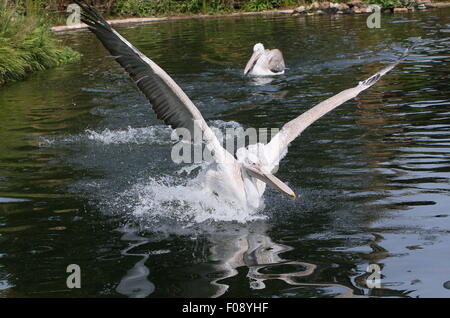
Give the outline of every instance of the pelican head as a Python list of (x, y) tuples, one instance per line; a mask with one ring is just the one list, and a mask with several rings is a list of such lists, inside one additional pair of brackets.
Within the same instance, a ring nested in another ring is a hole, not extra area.
[(264, 45), (261, 43), (256, 43), (253, 48), (253, 52), (254, 52), (249, 61), (248, 61), (244, 70), (244, 76), (245, 76), (249, 73), (265, 50)]
[(238, 161), (241, 165), (244, 175), (249, 177), (252, 179), (254, 184), (258, 180), (259, 180), (278, 190), (295, 198), (297, 196), (292, 189), (271, 173), (274, 168), (269, 165), (265, 154), (266, 150), (263, 144), (258, 143), (258, 144), (251, 145), (246, 148), (239, 148), (236, 154)]
[(263, 44), (262, 43), (258, 43), (254, 45), (253, 51), (256, 52), (260, 52), (260, 53), (264, 52), (265, 49)]

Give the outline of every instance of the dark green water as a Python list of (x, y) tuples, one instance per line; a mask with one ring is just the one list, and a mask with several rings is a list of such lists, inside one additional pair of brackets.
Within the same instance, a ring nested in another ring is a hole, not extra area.
[[(358, 98), (342, 106), (311, 126), (291, 145), (277, 175), (301, 195), (295, 201), (269, 189), (265, 194), (266, 208), (251, 218), (233, 214), (223, 205), (218, 213), (205, 209), (199, 192), (185, 185), (199, 169), (189, 174), (170, 160), (170, 131), (160, 123), (129, 79), (88, 31), (63, 34), (64, 41), (85, 54), (81, 63), (34, 74), (25, 81), (0, 88), (0, 297), (116, 297), (137, 296), (160, 297), (323, 297), (348, 296), (449, 297), (450, 265), (450, 10), (446, 9), (401, 15), (382, 15), (382, 29), (367, 29), (364, 16), (281, 17), (255, 17), (187, 20), (118, 29), (122, 34), (168, 72), (188, 94), (213, 127), (279, 127), (323, 99), (352, 86), (395, 58), (417, 35), (425, 40), (403, 63)], [(241, 73), (256, 41), (283, 50), (288, 68), (286, 75), (268, 83), (242, 79)], [(66, 285), (68, 264), (81, 266), (81, 289), (69, 289)], [(368, 289), (366, 268), (373, 263), (381, 268), (381, 288)]]

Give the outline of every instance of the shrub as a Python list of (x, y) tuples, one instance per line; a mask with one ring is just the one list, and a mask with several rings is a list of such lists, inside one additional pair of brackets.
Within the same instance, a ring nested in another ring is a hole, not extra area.
[(46, 21), (46, 16), (41, 8), (41, 2), (28, 0), (24, 1), (18, 1), (0, 0), (0, 85), (15, 80), (23, 79), (28, 73), (53, 67), (78, 59), (80, 54), (67, 47), (62, 46), (53, 38)]

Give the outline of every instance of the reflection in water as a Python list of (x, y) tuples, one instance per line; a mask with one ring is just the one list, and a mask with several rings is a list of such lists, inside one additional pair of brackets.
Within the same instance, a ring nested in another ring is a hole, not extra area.
[(155, 285), (147, 279), (149, 274), (149, 270), (145, 263), (149, 259), (149, 254), (130, 253), (131, 250), (147, 243), (148, 243), (148, 240), (137, 235), (135, 231), (127, 229), (124, 229), (125, 232), (122, 237), (122, 240), (127, 241), (132, 241), (137, 242), (131, 245), (122, 251), (122, 255), (127, 256), (140, 256), (143, 258), (132, 267), (122, 279), (116, 289), (117, 292), (123, 295), (134, 298), (141, 298), (146, 297), (155, 291)]
[(385, 239), (381, 235), (374, 233), (374, 240), (369, 244), (371, 252), (365, 255), (365, 258), (367, 258), (369, 264), (375, 264), (379, 266), (380, 272), (380, 288), (369, 288), (367, 285), (367, 281), (370, 277), (372, 271), (366, 272), (354, 278), (355, 285), (367, 290), (367, 296), (373, 296), (377, 297), (388, 296), (405, 297), (409, 297), (411, 291), (400, 289), (388, 288), (391, 287), (387, 284), (383, 283), (383, 276), (382, 276), (384, 265), (382, 261), (388, 257), (389, 257), (389, 252), (379, 244)]
[(258, 86), (265, 85), (267, 85), (273, 82), (276, 79), (273, 77), (268, 76), (266, 77), (252, 77), (251, 79), (252, 83), (253, 83)]
[(257, 227), (245, 234), (240, 234), (235, 236), (223, 235), (215, 235), (209, 238), (213, 244), (211, 251), (211, 259), (220, 260), (220, 264), (216, 266), (216, 271), (225, 273), (220, 277), (211, 282), (218, 288), (216, 292), (212, 297), (218, 297), (224, 295), (227, 291), (229, 287), (223, 280), (236, 276), (240, 267), (246, 267), (248, 271), (246, 276), (249, 281), (249, 287), (254, 290), (260, 290), (266, 288), (265, 282), (269, 280), (280, 280), (292, 286), (334, 287), (345, 290), (335, 297), (350, 297), (354, 294), (351, 288), (338, 284), (326, 284), (304, 283), (298, 281), (299, 278), (307, 277), (313, 273), (317, 266), (309, 263), (296, 260), (286, 260), (279, 255), (293, 249), (286, 245), (273, 242), (271, 238), (265, 234), (267, 224), (261, 223)]

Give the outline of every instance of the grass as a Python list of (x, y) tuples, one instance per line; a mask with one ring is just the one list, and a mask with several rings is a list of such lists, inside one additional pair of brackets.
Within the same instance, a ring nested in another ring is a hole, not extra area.
[(156, 16), (178, 14), (218, 13), (226, 12), (230, 8), (226, 6), (224, 1), (218, 0), (187, 0), (183, 1), (171, 0), (162, 0), (158, 1), (150, 0), (115, 0), (113, 6), (112, 11), (116, 14), (130, 16)]
[[(141, 17), (158, 16), (164, 16), (190, 14), (219, 14), (243, 11), (250, 12), (295, 7), (302, 4), (309, 4), (316, 1), (320, 2), (326, 0), (91, 0), (88, 2), (94, 5), (109, 16), (137, 16)], [(413, 0), (361, 0), (367, 3), (375, 3), (380, 5), (384, 8), (403, 7), (410, 6)], [(70, 0), (59, 0), (53, 3), (59, 3), (60, 11), (62, 7), (61, 3), (66, 5), (70, 3)], [(327, 0), (338, 3), (345, 3), (352, 0)], [(56, 10), (55, 5), (50, 1), (46, 1), (48, 7), (52, 7)]]
[[(298, 5), (303, 0), (157, 0), (114, 0), (111, 5), (108, 11), (116, 15), (127, 16), (163, 16), (181, 14), (212, 14), (227, 13), (239, 11), (258, 11), (274, 9), (278, 8)], [(102, 1), (97, 1), (100, 6)]]
[(12, 0), (0, 0), (0, 85), (25, 78), (27, 74), (61, 65), (76, 60), (80, 59), (80, 54), (67, 47), (63, 46), (53, 37), (51, 32), (47, 23), (47, 16), (41, 5), (40, 1), (24, 0), (10, 1)]
[(409, 1), (393, 0), (370, 0), (369, 3), (373, 4), (377, 4), (381, 6), (384, 9), (390, 9), (398, 7), (407, 7), (407, 2)]

